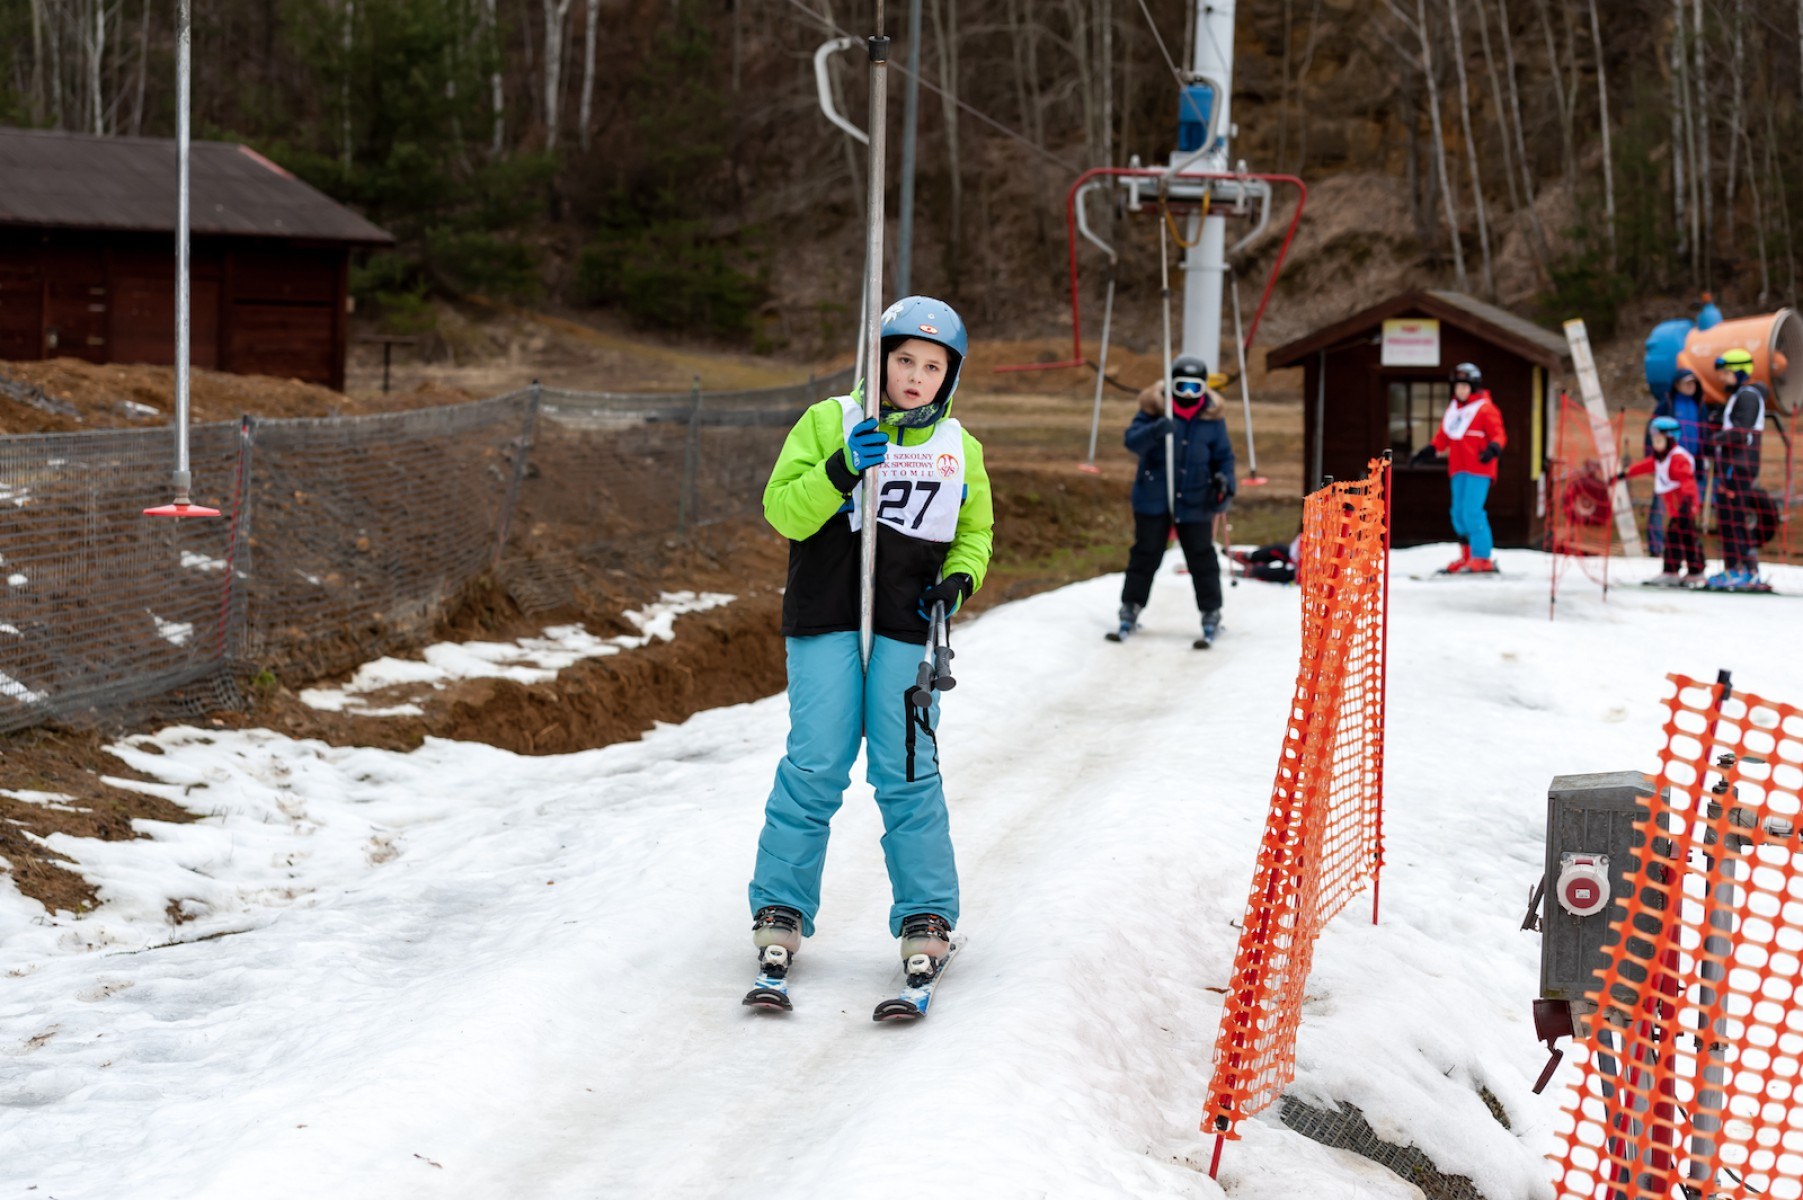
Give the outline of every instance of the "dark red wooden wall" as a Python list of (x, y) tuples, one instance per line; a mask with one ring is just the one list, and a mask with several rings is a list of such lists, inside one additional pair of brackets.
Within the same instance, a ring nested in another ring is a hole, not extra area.
[[(0, 360), (28, 360), (64, 356), (100, 362), (169, 364), (174, 360), (174, 238), (138, 232), (0, 230)], [(275, 375), (343, 389), (347, 336), (348, 250), (345, 246), (264, 239), (195, 238), (191, 248), (191, 361), (195, 366), (240, 373)]]

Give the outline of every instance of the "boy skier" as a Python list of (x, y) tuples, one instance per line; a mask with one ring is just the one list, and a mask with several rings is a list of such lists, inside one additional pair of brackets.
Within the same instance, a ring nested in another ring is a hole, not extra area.
[[(1164, 557), (1173, 527), (1189, 568), (1202, 625), (1202, 636), (1193, 643), (1199, 649), (1211, 645), (1219, 630), (1222, 599), (1219, 568), (1213, 541), (1213, 519), (1235, 496), (1235, 457), (1226, 429), (1224, 401), (1208, 387), (1208, 368), (1199, 357), (1184, 354), (1171, 361), (1171, 416), (1166, 415), (1163, 381), (1144, 388), (1138, 398), (1139, 409), (1124, 435), (1124, 445), (1140, 459), (1130, 497), (1136, 530), (1122, 591), (1118, 630), (1106, 636), (1119, 642), (1136, 630), (1139, 615), (1149, 600), (1154, 575)], [(1168, 435), (1177, 469), (1167, 478), (1166, 449)]]
[(1715, 364), (1726, 399), (1722, 406), (1709, 405), (1710, 415), (1719, 427), (1712, 430), (1716, 466), (1715, 494), (1719, 507), (1718, 520), (1723, 546), (1724, 570), (1706, 579), (1705, 586), (1713, 590), (1760, 590), (1758, 541), (1750, 527), (1758, 497), (1761, 443), (1766, 419), (1767, 402), (1764, 386), (1750, 378), (1755, 364), (1749, 351), (1737, 348), (1724, 351)]
[(1508, 442), (1501, 416), (1483, 382), (1482, 372), (1470, 362), (1457, 364), (1451, 375), (1452, 397), (1429, 447), (1423, 447), (1410, 461), (1417, 466), (1430, 462), (1438, 455), (1446, 455), (1451, 486), (1451, 520), (1460, 544), (1460, 557), (1443, 569), (1440, 574), (1495, 574), (1492, 533), (1486, 510), (1487, 496), (1497, 477), (1497, 461)]
[[(1697, 586), (1704, 580), (1705, 558), (1695, 521), (1701, 502), (1694, 456), (1681, 442), (1683, 428), (1681, 420), (1672, 416), (1658, 416), (1650, 424), (1651, 454), (1615, 476), (1617, 480), (1649, 474), (1654, 475), (1656, 503), (1665, 515), (1662, 574), (1647, 582), (1654, 586)], [(1687, 575), (1679, 576), (1680, 564), (1687, 569)]]
[[(1663, 417), (1673, 418), (1678, 424), (1676, 441), (1700, 465), (1705, 459), (1703, 437), (1705, 416), (1704, 399), (1697, 376), (1689, 369), (1680, 368), (1676, 372), (1665, 397), (1658, 401), (1652, 415), (1654, 420)], [(1648, 527), (1650, 548), (1653, 554), (1661, 553), (1666, 512), (1660, 496), (1656, 495), (1649, 516)], [(1649, 422), (1643, 453), (1649, 455), (1653, 452), (1653, 429)]]
[[(788, 1009), (786, 972), (802, 938), (813, 934), (831, 818), (840, 806), (861, 742), (867, 747), (867, 773), (886, 829), (882, 843), (893, 896), (888, 922), (905, 962), (925, 954), (929, 981), (944, 963), (959, 913), (958, 885), (936, 746), (937, 700), (926, 711), (910, 707), (907, 693), (916, 680), (934, 604), (942, 602), (948, 617), (982, 584), (992, 549), (993, 505), (980, 445), (949, 413), (968, 342), (962, 321), (950, 307), (926, 296), (900, 299), (882, 315), (881, 419), (864, 416), (863, 389), (813, 404), (790, 431), (764, 491), (765, 517), (791, 544), (781, 627), (786, 641), (791, 730), (767, 805), (749, 896), (761, 984), (745, 1002)], [(873, 646), (867, 668), (860, 652), (860, 530), (865, 519), (862, 476), (879, 470)]]

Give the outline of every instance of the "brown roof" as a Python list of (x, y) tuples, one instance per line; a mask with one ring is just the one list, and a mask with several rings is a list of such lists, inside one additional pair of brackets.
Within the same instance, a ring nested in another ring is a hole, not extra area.
[[(178, 213), (177, 154), (174, 139), (114, 137), (0, 128), (0, 225), (174, 232)], [(392, 236), (245, 146), (229, 143), (195, 141), (190, 144), (190, 228), (195, 234), (278, 237), (373, 245), (393, 243)]]
[(1564, 338), (1499, 307), (1458, 292), (1442, 290), (1418, 290), (1400, 294), (1268, 352), (1267, 369), (1295, 366), (1317, 352), (1333, 349), (1379, 325), (1383, 320), (1415, 311), (1448, 322), (1552, 371), (1570, 362), (1569, 346)]

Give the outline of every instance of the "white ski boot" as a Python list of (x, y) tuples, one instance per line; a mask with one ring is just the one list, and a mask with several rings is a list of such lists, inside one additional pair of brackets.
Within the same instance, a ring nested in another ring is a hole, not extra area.
[(795, 910), (780, 906), (765, 906), (754, 915), (754, 946), (758, 951), (758, 975), (752, 989), (742, 1001), (746, 1006), (787, 1011), (793, 1007), (788, 995), (787, 976), (801, 941), (801, 914)]
[(951, 951), (951, 927), (949, 921), (936, 913), (920, 913), (903, 918), (900, 949), (909, 986), (917, 987), (935, 978)]

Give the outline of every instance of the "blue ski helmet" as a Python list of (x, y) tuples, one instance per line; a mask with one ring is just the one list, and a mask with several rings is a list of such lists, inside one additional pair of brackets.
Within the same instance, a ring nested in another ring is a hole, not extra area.
[(1682, 425), (1676, 418), (1669, 416), (1660, 416), (1653, 419), (1650, 424), (1651, 430), (1662, 434), (1671, 440), (1677, 440)]
[(956, 312), (945, 302), (926, 296), (915, 295), (896, 300), (882, 315), (880, 335), (885, 354), (894, 347), (891, 339), (919, 338), (943, 346), (949, 353), (948, 371), (936, 401), (941, 407), (949, 402), (958, 383), (962, 362), (968, 350), (968, 339), (964, 324)]

